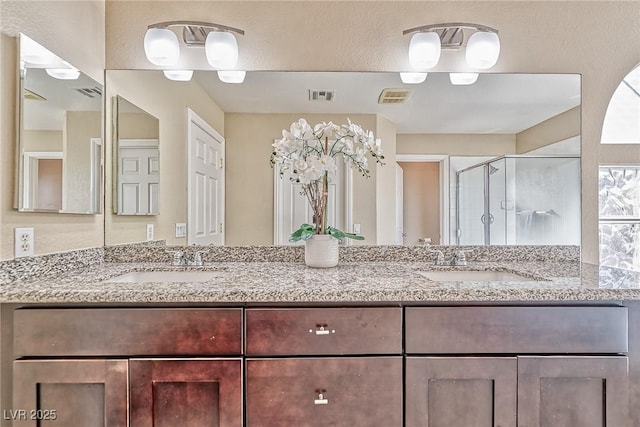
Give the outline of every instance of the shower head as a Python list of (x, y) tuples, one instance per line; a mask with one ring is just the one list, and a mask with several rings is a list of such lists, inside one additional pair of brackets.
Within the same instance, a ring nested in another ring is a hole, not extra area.
[(499, 171), (499, 168), (494, 167), (493, 165), (489, 164), (489, 175), (491, 175)]

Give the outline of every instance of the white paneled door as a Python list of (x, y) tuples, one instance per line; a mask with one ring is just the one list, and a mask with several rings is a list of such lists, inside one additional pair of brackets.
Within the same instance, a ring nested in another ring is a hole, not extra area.
[(188, 110), (189, 121), (188, 128), (189, 149), (188, 154), (188, 223), (187, 244), (206, 245), (224, 245), (224, 191), (225, 183), (224, 164), (225, 142), (223, 137), (192, 111)]
[(125, 140), (118, 141), (118, 160), (119, 164), (118, 173), (118, 213), (124, 215), (159, 215), (159, 151), (158, 140), (153, 139), (137, 140)]

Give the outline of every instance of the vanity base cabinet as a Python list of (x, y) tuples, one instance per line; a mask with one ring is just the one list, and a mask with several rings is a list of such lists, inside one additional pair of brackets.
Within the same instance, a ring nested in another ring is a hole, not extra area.
[(36, 427), (61, 426), (128, 427), (128, 360), (98, 360), (19, 360), (14, 362), (14, 392), (12, 413), (3, 412), (4, 418), (13, 419), (13, 426), (31, 426)]
[(628, 425), (627, 421), (628, 395), (627, 391), (628, 359), (624, 357), (518, 357), (518, 427), (545, 427), (568, 426), (593, 427), (615, 427)]
[(348, 426), (373, 426), (398, 427), (403, 425), (402, 356), (394, 357), (344, 357), (261, 359), (247, 359), (246, 364), (246, 427), (279, 427), (286, 426), (309, 427)]
[(406, 427), (428, 426), (433, 427), (507, 427), (516, 425), (517, 361), (515, 357), (504, 358), (456, 357), (407, 357), (405, 386), (406, 390), (405, 407)]
[(243, 427), (242, 392), (242, 359), (130, 359), (130, 427), (174, 427), (178, 426), (193, 427), (207, 426), (212, 427)]

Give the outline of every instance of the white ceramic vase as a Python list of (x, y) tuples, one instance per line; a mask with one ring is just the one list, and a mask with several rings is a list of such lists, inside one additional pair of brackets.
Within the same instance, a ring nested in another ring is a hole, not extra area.
[(305, 242), (305, 264), (310, 267), (323, 268), (335, 267), (338, 263), (339, 257), (339, 240), (330, 235), (320, 234), (315, 234)]

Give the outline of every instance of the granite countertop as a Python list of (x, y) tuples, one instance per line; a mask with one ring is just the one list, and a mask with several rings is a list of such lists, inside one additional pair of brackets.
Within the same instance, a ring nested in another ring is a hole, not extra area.
[[(426, 302), (471, 302), (484, 301), (507, 302), (550, 301), (603, 301), (640, 300), (640, 274), (572, 262), (470, 262), (467, 267), (437, 267), (431, 262), (384, 262), (342, 262), (338, 267), (330, 269), (312, 269), (299, 262), (222, 262), (210, 263), (203, 267), (172, 267), (165, 263), (117, 263), (105, 262), (81, 269), (27, 280), (20, 280), (0, 286), (0, 302), (7, 303), (249, 303), (283, 303)], [(109, 280), (125, 273), (136, 271), (180, 271), (184, 269), (219, 272), (207, 282), (189, 283), (120, 283)], [(452, 270), (492, 270), (512, 272), (534, 279), (530, 281), (456, 282), (433, 282), (415, 271)]]

